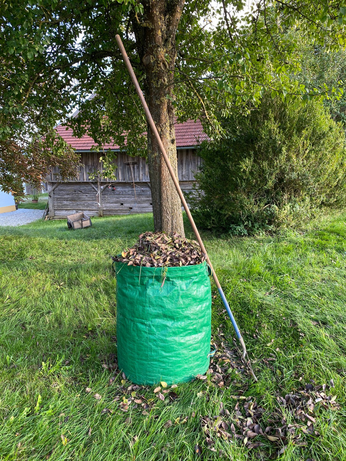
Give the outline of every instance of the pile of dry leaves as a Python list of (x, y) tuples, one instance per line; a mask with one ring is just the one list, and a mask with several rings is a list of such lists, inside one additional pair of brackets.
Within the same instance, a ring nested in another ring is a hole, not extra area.
[(157, 233), (147, 232), (140, 235), (138, 242), (132, 248), (125, 250), (119, 255), (112, 258), (114, 261), (126, 263), (128, 265), (150, 267), (172, 267), (194, 265), (199, 264), (205, 261), (205, 256), (201, 251), (199, 244), (195, 241), (186, 239), (175, 233), (171, 236), (163, 233)]

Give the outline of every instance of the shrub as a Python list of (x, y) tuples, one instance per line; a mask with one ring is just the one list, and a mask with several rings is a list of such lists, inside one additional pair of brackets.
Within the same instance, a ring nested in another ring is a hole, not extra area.
[(321, 102), (316, 100), (304, 104), (298, 100), (284, 102), (280, 99), (266, 95), (259, 107), (251, 109), (248, 115), (234, 114), (223, 121), (226, 134), (222, 140), (202, 144), (199, 155), (205, 160), (201, 172), (197, 175), (198, 193), (192, 201), (192, 208), (197, 222), (204, 227), (243, 235), (295, 225), (311, 217), (315, 211), (325, 206), (337, 206), (344, 203), (346, 195), (346, 162), (345, 137), (342, 127), (333, 121)]

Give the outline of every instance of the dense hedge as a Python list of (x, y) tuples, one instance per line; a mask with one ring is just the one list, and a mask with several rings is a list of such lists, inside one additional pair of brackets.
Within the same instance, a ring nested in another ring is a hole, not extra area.
[(222, 140), (206, 143), (201, 147), (200, 154), (204, 161), (204, 165), (198, 177), (199, 192), (197, 200), (193, 200), (193, 209), (196, 220), (204, 227), (243, 235), (252, 234), (262, 230), (274, 230), (280, 227), (296, 225), (312, 216), (314, 211), (325, 206), (338, 206), (346, 202), (346, 162), (345, 137), (343, 129), (333, 121), (321, 102), (316, 100), (304, 104), (299, 101), (284, 102), (280, 99), (266, 96), (258, 108), (253, 108), (248, 115), (234, 114), (223, 121), (226, 134)]

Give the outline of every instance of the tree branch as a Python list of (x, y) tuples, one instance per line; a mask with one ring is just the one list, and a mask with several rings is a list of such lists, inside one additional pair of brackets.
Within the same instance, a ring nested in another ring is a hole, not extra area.
[(231, 42), (233, 42), (234, 41), (233, 36), (231, 32), (230, 26), (228, 18), (228, 14), (225, 2), (225, 0), (222, 0), (223, 7), (224, 13), (224, 18), (226, 23), (228, 34), (230, 38)]
[(170, 2), (170, 7), (172, 4), (173, 8), (168, 16), (167, 37), (175, 37), (182, 13), (185, 2), (185, 0), (174, 0)]
[(189, 76), (184, 73), (179, 69), (179, 65), (177, 65), (177, 67), (178, 71), (187, 77), (186, 83), (188, 84), (195, 94), (200, 102), (202, 106), (204, 114), (209, 123), (211, 123), (209, 115), (206, 107), (202, 97), (200, 95), (189, 77)]
[(297, 7), (293, 5), (280, 0), (275, 0), (275, 1), (283, 6), (293, 10), (297, 12), (298, 14), (299, 15), (312, 24), (319, 26), (319, 28), (325, 31), (328, 30), (325, 28), (319, 23), (315, 21), (306, 15), (302, 13), (302, 11)]

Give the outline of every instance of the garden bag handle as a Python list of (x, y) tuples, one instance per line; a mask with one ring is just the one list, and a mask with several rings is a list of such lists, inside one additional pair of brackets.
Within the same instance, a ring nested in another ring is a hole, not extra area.
[(168, 157), (161, 139), (142, 92), (122, 42), (120, 36), (116, 34), (116, 40), (123, 57), (124, 61), (145, 111), (146, 117), (152, 131), (158, 143), (165, 162), (185, 210), (194, 232), (202, 251), (205, 255), (207, 262), (209, 265), (215, 282), (226, 310), (229, 316), (235, 331), (243, 350), (243, 358), (245, 359), (247, 352), (245, 344), (234, 317), (227, 301), (225, 295), (215, 272), (197, 228), (179, 184), (179, 182), (175, 175), (173, 168)]

